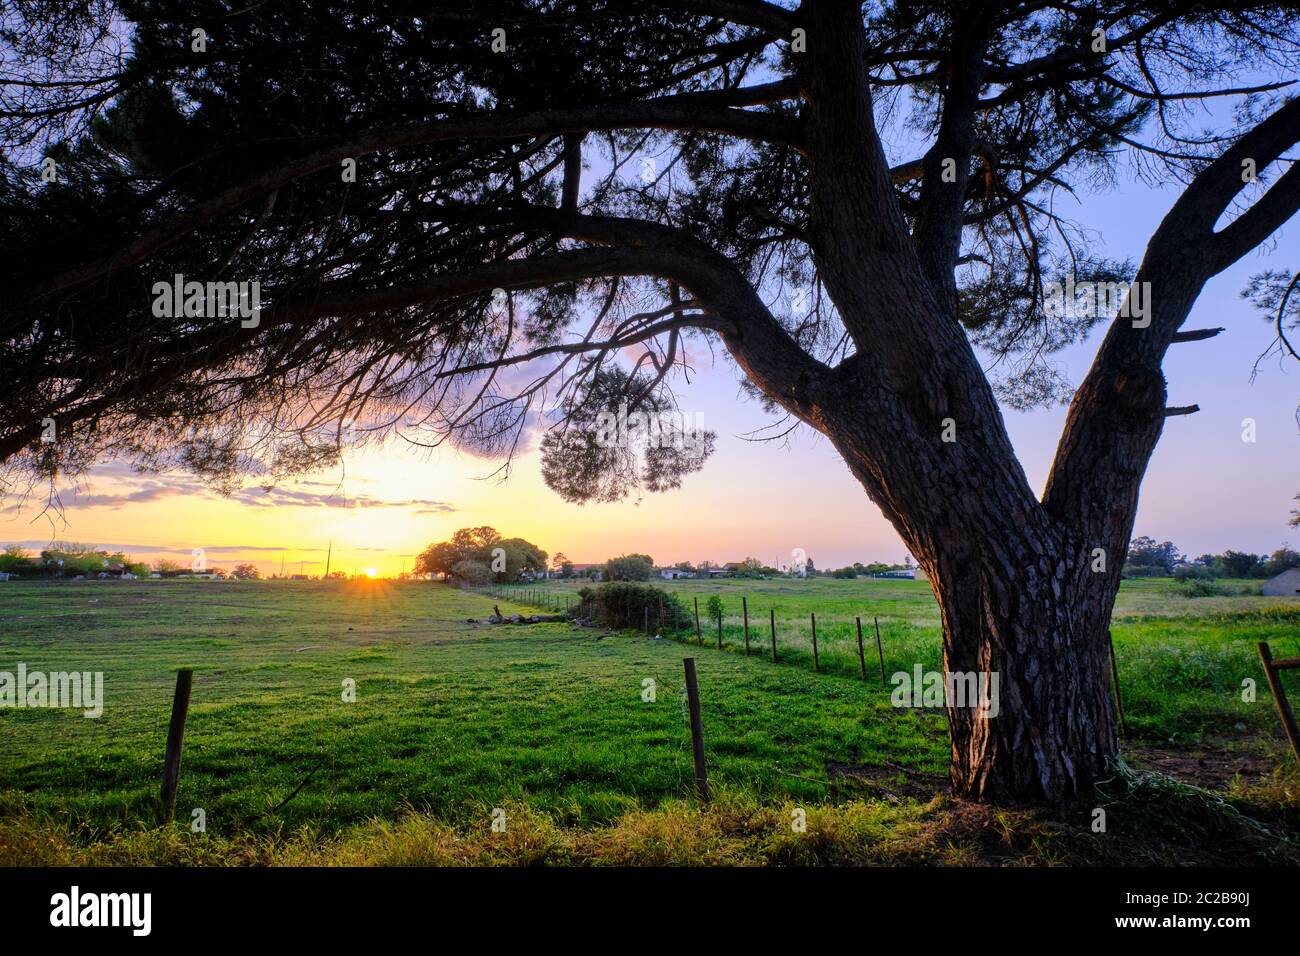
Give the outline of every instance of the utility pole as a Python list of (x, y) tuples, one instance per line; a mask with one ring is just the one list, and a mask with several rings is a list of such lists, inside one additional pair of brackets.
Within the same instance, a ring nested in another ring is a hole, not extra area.
[(325, 572), (325, 579), (328, 580), (330, 572), (330, 563), (332, 555), (332, 539), (330, 539), (329, 546), (327, 553), (327, 562)]

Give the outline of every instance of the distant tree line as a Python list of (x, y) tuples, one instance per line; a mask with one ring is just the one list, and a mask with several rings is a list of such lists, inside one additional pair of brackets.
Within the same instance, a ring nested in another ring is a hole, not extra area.
[(1180, 580), (1223, 578), (1270, 578), (1284, 571), (1300, 566), (1300, 553), (1283, 544), (1270, 555), (1257, 554), (1229, 549), (1220, 554), (1203, 554), (1193, 559), (1186, 556), (1170, 541), (1158, 542), (1147, 536), (1132, 539), (1123, 571), (1124, 577), (1172, 576)]
[(881, 562), (872, 562), (866, 565), (855, 561), (852, 565), (839, 568), (829, 572), (830, 577), (841, 579), (847, 579), (862, 576), (877, 576), (886, 572), (896, 570), (902, 570), (913, 566), (908, 564), (889, 564)]
[(44, 577), (93, 576), (104, 572), (116, 575), (128, 573), (138, 576), (148, 576), (150, 569), (146, 563), (137, 561), (121, 552), (112, 552), (75, 544), (54, 545), (35, 556), (19, 545), (7, 545), (0, 553), (0, 571), (24, 577)]
[(94, 577), (104, 573), (114, 577), (128, 574), (138, 578), (150, 577), (152, 573), (162, 577), (182, 577), (198, 573), (218, 578), (257, 579), (262, 576), (253, 563), (238, 564), (231, 572), (217, 566), (206, 566), (199, 572), (190, 565), (162, 555), (150, 563), (136, 560), (120, 551), (114, 552), (74, 543), (56, 543), (34, 555), (20, 545), (12, 544), (0, 548), (0, 572), (31, 578)]

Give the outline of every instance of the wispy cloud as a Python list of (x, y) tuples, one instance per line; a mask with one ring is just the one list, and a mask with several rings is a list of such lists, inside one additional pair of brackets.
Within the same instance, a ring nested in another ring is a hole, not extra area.
[[(181, 474), (167, 474), (159, 476), (124, 473), (119, 468), (105, 467), (104, 474), (116, 487), (110, 491), (94, 493), (71, 487), (63, 488), (56, 498), (64, 510), (81, 510), (102, 508), (116, 510), (129, 505), (143, 504), (178, 497), (191, 497), (204, 500), (224, 500), (259, 508), (406, 509), (411, 509), (418, 515), (445, 514), (457, 511), (457, 506), (441, 500), (422, 498), (385, 498), (366, 493), (348, 494), (337, 484), (315, 481), (302, 481), (290, 486), (256, 487), (244, 488), (230, 495), (221, 495), (194, 477)], [(15, 514), (25, 506), (16, 500), (0, 509), (0, 514)]]
[[(84, 546), (98, 550), (105, 550), (111, 552), (190, 555), (194, 546), (179, 543), (167, 544), (120, 541), (97, 541), (79, 542)], [(325, 553), (327, 549), (322, 547), (306, 547), (235, 544), (237, 545), (204, 546), (203, 550), (207, 555), (253, 553), (286, 554)], [(51, 547), (54, 542), (40, 538), (5, 542), (11, 544), (31, 550), (41, 550)], [(377, 547), (349, 547), (345, 549), (349, 553), (371, 552), (384, 554), (388, 549)]]

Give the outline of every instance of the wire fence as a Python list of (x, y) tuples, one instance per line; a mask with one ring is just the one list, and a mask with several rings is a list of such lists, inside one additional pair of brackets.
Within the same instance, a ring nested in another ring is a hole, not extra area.
[[(732, 608), (738, 596), (741, 612), (709, 616), (708, 596), (658, 589), (676, 600), (644, 608), (644, 618), (633, 626), (647, 637), (660, 637), (721, 651), (762, 657), (772, 662), (807, 667), (818, 673), (846, 675), (887, 685), (889, 675), (901, 670), (911, 671), (918, 663), (931, 668), (941, 667), (941, 649), (937, 637), (907, 620), (874, 614), (867, 607), (859, 614), (809, 612), (795, 616), (779, 612), (773, 603), (727, 592)], [(503, 602), (564, 614), (579, 624), (613, 626), (601, 619), (599, 606), (573, 591), (529, 583), (465, 586), (466, 590)]]

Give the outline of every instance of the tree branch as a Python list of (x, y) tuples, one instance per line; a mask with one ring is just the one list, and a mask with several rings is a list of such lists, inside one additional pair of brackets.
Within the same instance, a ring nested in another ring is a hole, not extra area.
[(532, 113), (491, 115), (378, 130), (352, 137), (292, 160), (196, 203), (188, 211), (170, 217), (111, 254), (65, 270), (18, 291), (6, 304), (6, 311), (16, 312), (117, 270), (142, 261), (210, 221), (274, 191), (295, 180), (338, 165), (343, 160), (381, 151), (452, 140), (504, 140), (525, 137), (633, 128), (711, 132), (795, 145), (799, 142), (798, 128), (792, 121), (772, 114), (737, 108), (733, 105), (748, 101), (765, 102), (794, 95), (795, 84), (784, 82), (725, 92), (716, 98), (707, 92), (676, 95), (625, 105), (561, 109)]

